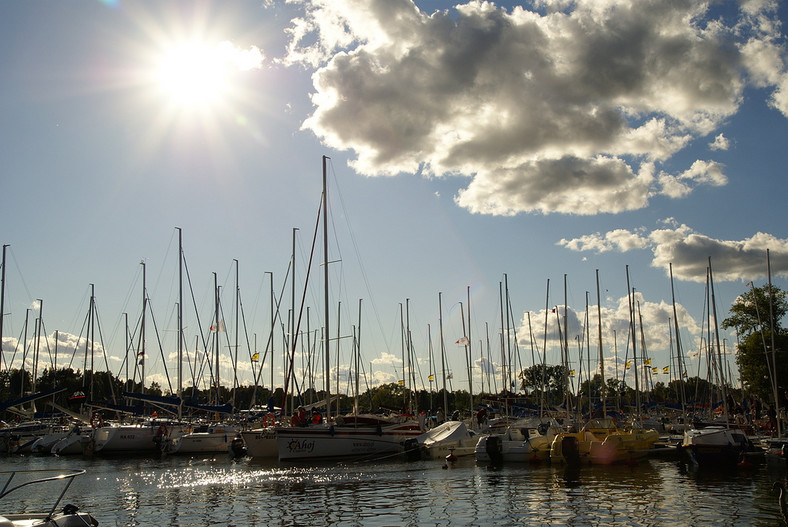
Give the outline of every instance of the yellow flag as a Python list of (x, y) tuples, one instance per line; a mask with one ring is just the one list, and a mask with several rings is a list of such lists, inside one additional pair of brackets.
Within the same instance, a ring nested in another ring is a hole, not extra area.
[(665, 366), (667, 367), (663, 367), (663, 373), (665, 374), (669, 373), (669, 366)]
[(627, 361), (625, 365), (625, 368), (629, 368), (631, 366), (631, 362)]
[(653, 367), (652, 370), (652, 372), (656, 374), (657, 372), (658, 374), (658, 369), (657, 367)]
[(575, 370), (569, 370), (569, 376), (574, 377), (575, 375)]
[(399, 386), (403, 386), (405, 385), (405, 381), (403, 380), (399, 380), (398, 383)]
[(433, 381), (434, 379), (434, 375), (429, 375), (428, 379), (429, 381)]
[(254, 362), (257, 362), (259, 359), (259, 353), (254, 353), (252, 356), (251, 360)]
[(647, 359), (645, 362), (645, 365), (651, 365), (651, 359)]

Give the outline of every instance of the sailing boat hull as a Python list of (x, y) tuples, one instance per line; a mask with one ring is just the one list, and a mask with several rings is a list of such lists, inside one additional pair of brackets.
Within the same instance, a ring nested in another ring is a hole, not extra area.
[(241, 433), (245, 445), (247, 449), (247, 455), (253, 458), (259, 458), (278, 459), (277, 435), (273, 427), (249, 430)]
[(416, 424), (404, 423), (377, 427), (330, 426), (290, 427), (276, 429), (278, 454), (281, 461), (326, 460), (349, 458), (378, 458), (404, 453), (404, 442), (409, 439), (417, 439), (422, 433)]

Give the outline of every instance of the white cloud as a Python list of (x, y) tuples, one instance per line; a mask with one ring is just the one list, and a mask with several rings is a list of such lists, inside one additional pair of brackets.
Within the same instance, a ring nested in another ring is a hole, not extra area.
[[(476, 213), (510, 215), (524, 212), (593, 214), (623, 212), (647, 207), (651, 196), (683, 197), (702, 183), (725, 184), (720, 167), (707, 161), (702, 174), (695, 165), (682, 175), (656, 174), (654, 163), (666, 161), (692, 141), (710, 134), (738, 110), (746, 83), (774, 87), (772, 105), (788, 111), (783, 62), (785, 51), (778, 43), (779, 27), (774, 2), (747, 2), (732, 27), (708, 12), (708, 3), (660, 0), (634, 3), (621, 0), (536, 1), (532, 12), (522, 5), (507, 11), (490, 2), (472, 1), (430, 14), (420, 12), (410, 0), (291, 0), (302, 5), (305, 13), (291, 24), (288, 61), (314, 66), (314, 112), (303, 124), (332, 148), (353, 152), (352, 167), (366, 176), (409, 173), (466, 175), (472, 179), (454, 201)], [(724, 137), (720, 134), (713, 144), (722, 149)]]
[[(606, 356), (612, 355), (611, 350), (617, 345), (623, 350), (627, 344), (628, 335), (631, 330), (630, 319), (629, 299), (624, 296), (610, 302), (609, 306), (602, 305), (598, 312), (596, 305), (589, 305), (587, 319), (590, 328), (591, 347), (598, 349), (599, 342), (597, 328), (600, 319), (602, 323), (602, 341)], [(642, 325), (645, 338), (650, 348), (663, 350), (670, 349), (672, 336), (669, 324), (673, 319), (673, 307), (663, 301), (657, 303), (647, 301), (640, 292), (635, 292), (633, 299), (638, 333)], [(563, 305), (556, 309), (558, 315), (552, 311), (548, 312), (546, 339), (549, 359), (552, 348), (560, 348), (563, 335)], [(585, 311), (575, 312), (569, 307), (570, 316), (567, 322), (567, 334), (571, 343), (577, 336), (583, 345), (586, 338)], [(677, 304), (676, 312), (681, 330), (692, 335), (700, 335), (701, 327), (681, 304)], [(544, 341), (544, 309), (530, 316), (532, 330), (537, 347), (541, 348)], [(520, 346), (529, 347), (528, 336), (520, 338)], [(529, 323), (524, 314), (521, 324), (525, 326)], [(558, 324), (562, 325), (559, 332)]]
[(251, 46), (247, 49), (240, 48), (228, 41), (223, 41), (217, 45), (217, 53), (219, 57), (239, 70), (244, 71), (261, 68), (265, 57), (262, 51), (255, 46)]
[[(684, 224), (655, 230), (647, 234), (620, 229), (604, 234), (596, 233), (569, 240), (563, 239), (557, 243), (571, 250), (603, 252), (613, 250), (624, 252), (634, 249), (647, 249), (653, 252), (652, 266), (668, 270), (672, 263), (675, 278), (702, 283), (706, 278), (706, 271), (710, 257), (715, 280), (723, 281), (750, 280), (766, 276), (765, 255), (769, 248), (773, 272), (778, 275), (788, 276), (788, 271), (780, 271), (788, 268), (788, 239), (780, 239), (770, 234), (760, 232), (743, 240), (719, 240), (695, 232)], [(633, 240), (632, 244), (615, 243), (616, 239)], [(664, 222), (669, 224), (675, 221), (671, 219)]]
[(599, 232), (591, 235), (586, 235), (570, 240), (563, 239), (557, 243), (575, 251), (594, 251), (598, 253), (606, 252), (614, 250), (625, 252), (634, 249), (641, 249), (649, 246), (649, 239), (637, 233), (622, 229), (617, 229), (601, 235)]
[(660, 174), (658, 179), (662, 194), (672, 198), (680, 198), (689, 194), (693, 189), (693, 184), (708, 184), (714, 186), (723, 186), (727, 184), (727, 178), (723, 172), (723, 167), (720, 163), (698, 160), (693, 163), (691, 168), (677, 176), (673, 176), (665, 173)]
[(724, 150), (728, 150), (730, 146), (730, 141), (721, 133), (715, 137), (713, 142), (709, 143), (709, 149), (716, 151)]

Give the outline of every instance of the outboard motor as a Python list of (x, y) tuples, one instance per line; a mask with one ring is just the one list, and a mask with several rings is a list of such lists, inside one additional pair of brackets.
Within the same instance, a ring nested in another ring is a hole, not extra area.
[(573, 436), (564, 436), (561, 441), (561, 453), (564, 459), (567, 464), (576, 465), (580, 463), (580, 458), (579, 443), (577, 438)]
[(499, 436), (491, 435), (486, 438), (485, 447), (486, 452), (492, 464), (498, 465), (501, 464), (503, 459), (502, 452), (502, 438)]
[(419, 461), (421, 458), (421, 446), (416, 438), (411, 438), (404, 441), (403, 444), (405, 455), (406, 461)]
[(237, 435), (231, 442), (230, 446), (230, 450), (233, 456), (237, 458), (241, 458), (245, 456), (247, 452), (247, 448), (243, 439), (241, 435)]

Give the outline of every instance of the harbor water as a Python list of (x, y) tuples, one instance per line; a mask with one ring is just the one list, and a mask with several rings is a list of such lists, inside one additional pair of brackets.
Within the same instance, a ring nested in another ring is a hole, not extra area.
[[(466, 458), (448, 466), (444, 461), (401, 461), (287, 465), (221, 456), (196, 456), (91, 458), (16, 456), (1, 458), (2, 470), (55, 469), (85, 469), (88, 473), (75, 479), (64, 500), (97, 517), (101, 526), (224, 526), (291, 525), (422, 526), (509, 525), (746, 526), (784, 525), (773, 482), (786, 477), (785, 469), (763, 464), (718, 471), (698, 470), (677, 460), (649, 459), (632, 466), (585, 466), (575, 469), (552, 466), (507, 465), (493, 468)], [(43, 496), (18, 491), (2, 501), (3, 512), (40, 510)]]

